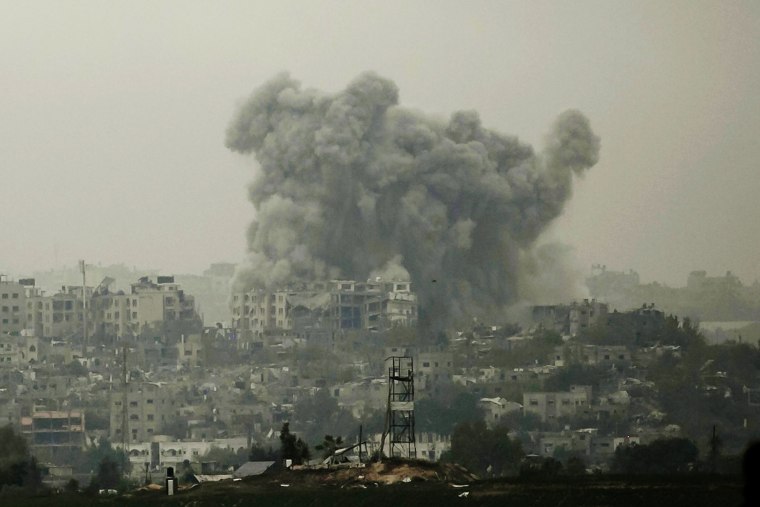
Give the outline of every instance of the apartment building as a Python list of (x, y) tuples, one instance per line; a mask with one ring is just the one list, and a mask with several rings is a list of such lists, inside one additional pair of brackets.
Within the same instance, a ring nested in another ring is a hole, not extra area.
[(625, 345), (594, 345), (575, 343), (569, 343), (555, 348), (553, 358), (553, 363), (557, 366), (563, 366), (571, 364), (581, 364), (590, 366), (621, 367), (629, 365), (632, 359), (630, 350)]
[(577, 415), (588, 415), (591, 413), (592, 393), (592, 386), (587, 386), (571, 385), (569, 391), (565, 392), (527, 392), (523, 393), (523, 401), (524, 413), (531, 413), (539, 416), (542, 422), (549, 420), (554, 420), (561, 417), (573, 417)]
[(532, 311), (532, 319), (533, 323), (547, 329), (553, 330), (564, 335), (574, 336), (600, 322), (604, 322), (608, 312), (608, 305), (593, 299), (584, 299), (581, 303), (575, 302), (568, 304), (533, 306)]
[(84, 449), (85, 443), (85, 416), (83, 412), (78, 410), (69, 410), (67, 411), (38, 411), (21, 418), (21, 432), (28, 440), (31, 452), (39, 461), (56, 463), (58, 457), (63, 457), (72, 451), (78, 449)]
[(417, 296), (412, 290), (410, 282), (377, 280), (365, 282), (358, 282), (351, 280), (334, 280), (327, 282), (323, 281), (295, 284), (290, 287), (274, 290), (255, 289), (244, 293), (233, 294), (232, 305), (233, 328), (260, 335), (269, 330), (293, 330), (296, 334), (316, 329), (343, 330), (377, 330), (397, 326), (413, 326), (418, 318)]
[(154, 280), (149, 277), (142, 277), (137, 282), (132, 284), (130, 294), (122, 291), (110, 292), (107, 286), (101, 285), (92, 297), (90, 314), (96, 336), (104, 338), (117, 338), (137, 335), (149, 328), (161, 325), (168, 330), (174, 330), (181, 334), (183, 324), (200, 326), (200, 320), (195, 310), (195, 302), (193, 296), (186, 294), (171, 276), (158, 276)]
[(26, 295), (25, 286), (18, 282), (8, 280), (4, 275), (0, 275), (0, 335), (11, 334), (17, 334), (25, 328), (25, 307)]
[[(115, 385), (111, 394), (110, 407), (110, 437), (113, 442), (122, 442), (122, 433), (123, 417), (126, 414), (127, 438), (130, 443), (148, 441), (155, 435), (159, 434), (163, 426), (177, 414), (178, 407), (172, 393), (163, 384), (147, 382), (128, 383), (126, 397), (122, 385)], [(124, 409), (125, 401), (127, 405), (125, 414)]]
[[(83, 290), (81, 286), (63, 286), (59, 292), (51, 296), (47, 296), (41, 291), (30, 287), (28, 296), (26, 300), (26, 323), (25, 328), (34, 336), (55, 337), (64, 339), (76, 335), (81, 336), (84, 331), (84, 307)], [(92, 288), (85, 288), (84, 292), (89, 301), (92, 295)], [(92, 330), (92, 320), (87, 325)]]

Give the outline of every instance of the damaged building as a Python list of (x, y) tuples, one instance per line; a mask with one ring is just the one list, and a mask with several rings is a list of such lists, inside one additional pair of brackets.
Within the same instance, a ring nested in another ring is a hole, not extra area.
[(408, 281), (391, 281), (377, 280), (362, 282), (347, 280), (335, 280), (327, 282), (307, 282), (276, 290), (255, 289), (248, 292), (233, 294), (232, 299), (233, 327), (257, 337), (268, 331), (285, 330), (305, 335), (314, 330), (334, 331), (351, 330), (377, 331), (397, 326), (412, 326), (416, 324), (418, 312), (417, 297)]

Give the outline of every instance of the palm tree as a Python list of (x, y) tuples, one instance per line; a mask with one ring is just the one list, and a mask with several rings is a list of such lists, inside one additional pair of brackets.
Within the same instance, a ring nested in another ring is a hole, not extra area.
[(325, 435), (322, 444), (316, 446), (315, 449), (318, 450), (323, 451), (322, 455), (323, 459), (325, 459), (333, 455), (336, 449), (338, 449), (343, 443), (342, 437), (338, 436), (339, 437), (335, 438), (331, 435)]

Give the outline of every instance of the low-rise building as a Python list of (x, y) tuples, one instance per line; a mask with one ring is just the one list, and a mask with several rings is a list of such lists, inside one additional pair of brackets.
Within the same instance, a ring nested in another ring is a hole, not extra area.
[(480, 398), (478, 405), (483, 412), (484, 418), (487, 425), (490, 428), (498, 426), (506, 415), (514, 413), (521, 413), (523, 407), (518, 403), (506, 400), (505, 398), (498, 397), (494, 398)]
[(624, 367), (630, 365), (632, 358), (630, 350), (625, 345), (595, 345), (576, 343), (567, 343), (554, 349), (553, 362), (556, 366), (566, 366), (572, 364), (580, 364), (589, 366), (620, 367)]

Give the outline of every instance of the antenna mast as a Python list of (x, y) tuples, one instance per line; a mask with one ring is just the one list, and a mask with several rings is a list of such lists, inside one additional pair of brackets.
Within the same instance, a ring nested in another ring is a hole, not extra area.
[(88, 329), (87, 308), (86, 281), (86, 267), (85, 260), (79, 260), (79, 266), (82, 276), (82, 290), (83, 312), (83, 335), (82, 356), (84, 360), (87, 356)]
[(128, 347), (126, 342), (123, 347), (122, 358), (122, 404), (121, 425), (122, 447), (123, 454), (122, 461), (122, 473), (126, 473), (126, 461), (128, 458), (128, 445), (129, 441), (128, 434), (128, 376), (127, 357)]

